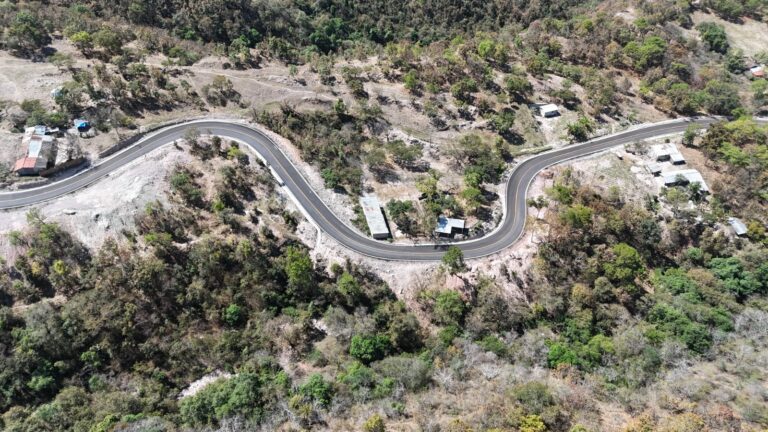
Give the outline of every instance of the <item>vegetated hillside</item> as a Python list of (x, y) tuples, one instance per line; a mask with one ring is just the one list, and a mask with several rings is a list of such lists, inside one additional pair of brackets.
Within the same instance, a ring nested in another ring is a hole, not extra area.
[[(363, 190), (360, 179), (368, 172), (382, 182), (404, 171), (418, 172), (419, 199), (389, 201), (387, 214), (407, 236), (428, 236), (439, 213), (487, 218), (494, 185), (533, 129), (527, 104), (545, 99), (558, 102), (573, 119), (564, 130), (568, 140), (584, 140), (605, 122), (632, 123), (638, 107), (669, 114), (736, 114), (738, 120), (717, 125), (700, 138), (689, 130), (684, 143), (701, 148), (721, 176), (708, 200), (697, 187), (673, 187), (643, 202), (625, 202), (619, 189), (602, 196), (564, 173), (537, 207), (551, 206), (534, 268), (521, 275), (506, 270), (464, 279), (461, 253), (451, 248), (438, 279), (412, 288), (416, 302), (409, 309), (373, 274), (355, 263), (316, 264), (291, 232), (298, 220), (275, 200), (267, 171), (247, 162), (237, 145), (188, 135), (190, 150), (204, 161), (206, 173), (180, 166), (168, 180), (173, 204), (151, 204), (137, 220), (137, 229), (93, 252), (32, 211), (28, 230), (11, 235), (21, 256), (4, 264), (0, 280), (0, 426), (11, 431), (68, 430), (417, 430), (438, 431), (757, 430), (768, 426), (768, 408), (765, 397), (768, 307), (766, 130), (747, 118), (763, 110), (768, 82), (742, 74), (749, 61), (766, 62), (768, 54), (745, 60), (718, 24), (690, 25), (690, 2), (407, 2), (330, 2), (1, 2), (2, 47), (18, 56), (53, 62), (73, 75), (52, 103), (30, 100), (13, 107), (3, 102), (3, 119), (15, 128), (42, 123), (59, 127), (84, 114), (100, 129), (135, 126), (149, 112), (232, 107), (240, 112), (248, 106), (230, 79), (221, 75), (197, 92), (186, 79), (187, 66), (210, 54), (226, 55), (228, 67), (246, 70), (271, 60), (309, 69), (330, 94), (351, 94), (350, 98), (307, 111), (288, 106), (248, 114), (288, 138), (319, 171), (327, 187), (355, 195)], [(433, 131), (454, 128), (462, 135), (438, 152), (448, 159), (451, 173), (428, 170), (422, 146), (382, 137), (392, 125), (386, 111), (398, 102), (370, 91), (376, 85), (402, 86)], [(764, 1), (703, 1), (700, 6), (729, 20), (763, 19)], [(181, 400), (181, 393), (193, 382), (217, 370), (232, 374)], [(750, 230), (745, 238), (734, 238), (722, 225), (728, 215), (743, 218)], [(524, 298), (512, 299), (498, 285), (500, 277), (526, 288)], [(75, 54), (53, 53), (49, 43), (61, 36), (78, 49)], [(455, 172), (461, 176), (459, 190), (446, 190), (440, 179)], [(165, 65), (149, 65), (145, 57), (158, 54)]]
[[(72, 75), (51, 100), (4, 103), (3, 119), (17, 129), (40, 122), (59, 127), (78, 117), (87, 117), (98, 130), (135, 128), (148, 114), (224, 110), (241, 115), (253, 101), (241, 97), (248, 80), (237, 85), (223, 75), (199, 87), (192, 85), (193, 66), (203, 57), (220, 56), (226, 67), (247, 71), (267, 62), (288, 64), (286, 80), (296, 80), (300, 68), (321, 83), (310, 90), (343, 102), (323, 105), (319, 111), (275, 106), (254, 116), (285, 133), (301, 117), (325, 124), (301, 133), (301, 139), (341, 140), (333, 147), (303, 151), (303, 157), (322, 171), (327, 186), (356, 194), (367, 188), (361, 178), (375, 178), (380, 184), (397, 182), (398, 174), (429, 171), (421, 150), (406, 142), (383, 149), (378, 144), (407, 117), (414, 120), (409, 129), (423, 131), (425, 136), (446, 131), (456, 132), (431, 153), (449, 168), (418, 179), (426, 184), (447, 175), (454, 188), (438, 191), (453, 198), (441, 203), (411, 203), (414, 212), (403, 225), (430, 218), (432, 212), (475, 217), (489, 229), (493, 224), (494, 190), (508, 162), (530, 143), (585, 139), (597, 132), (672, 115), (758, 113), (763, 110), (768, 80), (747, 78), (746, 66), (768, 61), (765, 51), (748, 58), (732, 46), (723, 26), (707, 21), (693, 28), (690, 14), (701, 9), (731, 19), (762, 19), (763, 2), (704, 2), (700, 4), (667, 0), (654, 2), (572, 2), (568, 1), (426, 2), (187, 2), (5, 2), (0, 9), (0, 24), (3, 28), (2, 46), (17, 56), (49, 61)], [(528, 104), (551, 101), (562, 106), (562, 125), (541, 125), (532, 115)], [(49, 44), (60, 37), (70, 45), (56, 53)], [(429, 223), (422, 226), (411, 233), (430, 232)], [(417, 178), (409, 174), (408, 186), (413, 188)]]
[[(215, 174), (207, 175), (180, 165), (169, 178), (172, 206), (151, 204), (137, 220), (137, 229), (93, 252), (84, 248), (58, 227), (31, 211), (29, 230), (12, 234), (20, 255), (0, 277), (2, 427), (12, 431), (65, 430), (296, 430), (456, 430), (469, 431), (668, 430), (750, 430), (768, 423), (764, 394), (768, 287), (768, 238), (764, 231), (765, 212), (746, 212), (766, 205), (765, 197), (749, 194), (740, 208), (729, 204), (724, 191), (706, 201), (697, 187), (675, 187), (643, 203), (625, 202), (617, 189), (604, 197), (579, 184), (566, 169), (547, 193), (553, 209), (546, 218), (549, 228), (530, 273), (481, 275), (472, 283), (455, 284), (455, 275), (466, 269), (459, 251), (452, 248), (443, 260), (444, 278), (417, 289), (411, 311), (375, 275), (350, 262), (324, 269), (312, 262), (305, 248), (293, 239), (294, 215), (279, 210), (266, 169), (250, 165), (235, 144), (188, 134), (189, 149)], [(734, 140), (740, 133), (765, 133), (743, 120), (718, 126), (693, 142), (708, 146), (729, 132), (736, 148), (759, 155), (765, 144)], [(736, 239), (714, 224), (732, 211), (750, 221), (749, 237)], [(527, 288), (524, 299), (510, 300), (494, 281), (497, 277), (517, 279)], [(179, 397), (190, 384), (212, 371), (230, 372), (189, 396)], [(764, 163), (754, 172), (765, 179)]]
[(309, 44), (322, 52), (335, 51), (341, 44), (356, 41), (382, 43), (403, 39), (426, 42), (453, 37), (460, 32), (498, 29), (513, 23), (527, 24), (537, 19), (548, 17), (563, 17), (572, 7), (583, 4), (573, 0), (553, 2), (532, 2), (513, 0), (488, 2), (474, 1), (436, 1), (395, 3), (383, 1), (358, 2), (338, 1), (308, 2), (226, 1), (154, 1), (140, 2), (131, 0), (114, 2), (102, 1), (68, 2), (53, 2), (66, 6), (77, 3), (104, 17), (119, 17), (134, 24), (164, 28), (186, 39), (200, 39), (207, 42), (220, 42), (228, 44), (242, 36), (255, 43), (273, 37), (284, 39), (298, 48)]

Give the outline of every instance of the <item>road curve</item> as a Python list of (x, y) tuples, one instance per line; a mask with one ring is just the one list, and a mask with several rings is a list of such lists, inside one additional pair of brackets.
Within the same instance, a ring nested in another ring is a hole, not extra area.
[(370, 257), (394, 261), (433, 261), (441, 259), (445, 249), (451, 244), (455, 244), (463, 250), (466, 259), (478, 258), (499, 252), (515, 243), (524, 232), (527, 211), (526, 196), (529, 185), (538, 172), (550, 166), (635, 141), (684, 131), (691, 123), (704, 128), (719, 119), (706, 117), (681, 119), (649, 125), (540, 154), (521, 162), (511, 173), (506, 186), (504, 218), (497, 229), (481, 238), (463, 242), (434, 244), (402, 245), (379, 241), (363, 236), (338, 219), (313, 190), (296, 168), (267, 135), (242, 123), (222, 120), (202, 120), (171, 126), (148, 135), (131, 147), (76, 175), (48, 185), (33, 189), (0, 193), (0, 209), (20, 208), (54, 199), (88, 186), (130, 162), (162, 146), (182, 138), (188, 129), (194, 127), (202, 132), (240, 141), (246, 144), (263, 157), (281, 178), (297, 203), (323, 232), (351, 250)]

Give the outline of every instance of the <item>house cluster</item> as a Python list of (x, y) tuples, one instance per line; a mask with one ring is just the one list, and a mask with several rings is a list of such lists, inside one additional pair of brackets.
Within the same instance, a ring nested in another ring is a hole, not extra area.
[(648, 172), (662, 180), (664, 186), (669, 187), (694, 183), (698, 183), (699, 191), (703, 193), (709, 193), (708, 186), (699, 171), (692, 169), (679, 169), (679, 165), (686, 165), (686, 160), (675, 144), (671, 143), (664, 143), (651, 146), (650, 151), (651, 160), (645, 164)]
[[(710, 193), (710, 189), (701, 173), (695, 169), (680, 169), (680, 165), (686, 165), (686, 160), (675, 144), (669, 143), (652, 145), (648, 153), (651, 160), (646, 163), (646, 168), (649, 173), (658, 178), (664, 187), (683, 186), (697, 183), (699, 192), (705, 195)], [(742, 237), (747, 235), (748, 229), (745, 223), (741, 220), (735, 217), (729, 217), (727, 221), (733, 233), (737, 236)]]
[(25, 128), (21, 143), (23, 150), (23, 156), (14, 163), (12, 170), (17, 176), (27, 176), (48, 175), (84, 162), (83, 158), (73, 136), (67, 132), (63, 132), (58, 128), (52, 128), (42, 125)]
[[(369, 230), (371, 236), (375, 239), (383, 240), (391, 238), (392, 236), (387, 219), (377, 197), (373, 196), (361, 197), (360, 202)], [(470, 232), (465, 220), (461, 219), (448, 217), (444, 215), (440, 215), (437, 219), (434, 231), (434, 235), (439, 238), (454, 238), (458, 236), (465, 236)], [(530, 107), (542, 117), (549, 118), (560, 116), (560, 110), (558, 105), (550, 103), (531, 104)]]
[[(376, 196), (365, 196), (360, 199), (360, 203), (371, 235), (374, 239), (381, 240), (385, 240), (391, 237), (390, 229), (382, 208)], [(447, 238), (451, 238), (457, 235), (463, 235), (467, 234), (467, 227), (464, 219), (450, 218), (442, 215), (438, 217), (436, 228), (434, 232), (437, 237)]]

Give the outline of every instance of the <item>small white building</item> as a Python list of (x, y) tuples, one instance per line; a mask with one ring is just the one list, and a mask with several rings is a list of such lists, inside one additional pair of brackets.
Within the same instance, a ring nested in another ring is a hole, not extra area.
[(748, 233), (748, 229), (744, 222), (737, 218), (733, 217), (728, 217), (728, 221), (735, 234), (738, 236), (744, 236)]
[(673, 152), (670, 156), (670, 162), (674, 165), (681, 165), (686, 163), (686, 161), (683, 155), (679, 152)]
[(765, 77), (765, 69), (763, 65), (758, 65), (760, 66), (755, 66), (751, 68), (750, 68), (749, 72), (751, 77), (756, 78), (761, 78)]
[(540, 115), (546, 118), (555, 117), (560, 115), (558, 106), (555, 104), (545, 104), (538, 107)]
[(654, 176), (658, 176), (662, 173), (662, 168), (661, 164), (654, 162), (648, 162), (646, 165), (646, 170)]
[(386, 239), (390, 237), (390, 232), (380, 205), (378, 199), (374, 196), (360, 197), (360, 204), (363, 210), (371, 235), (375, 239)]
[(666, 143), (668, 144), (661, 144), (653, 145), (651, 149), (654, 158), (658, 162), (670, 161), (671, 163), (676, 165), (685, 164), (685, 160), (684, 156), (680, 153), (676, 146), (677, 145)]
[(438, 223), (435, 232), (440, 236), (451, 236), (455, 234), (463, 234), (465, 230), (465, 220), (461, 219), (449, 218), (442, 215), (438, 217)]
[(709, 189), (701, 174), (696, 169), (690, 169), (686, 170), (683, 170), (667, 172), (663, 174), (664, 185), (668, 187), (675, 186), (686, 185), (692, 183), (699, 183), (701, 192), (705, 193), (709, 193)]

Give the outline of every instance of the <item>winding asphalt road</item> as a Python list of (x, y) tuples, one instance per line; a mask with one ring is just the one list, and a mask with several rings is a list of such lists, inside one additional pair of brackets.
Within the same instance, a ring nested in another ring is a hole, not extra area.
[(90, 185), (130, 162), (162, 146), (182, 138), (188, 129), (194, 127), (202, 132), (240, 141), (248, 145), (259, 154), (277, 174), (304, 212), (323, 232), (351, 250), (370, 257), (394, 261), (433, 261), (441, 259), (446, 248), (451, 244), (459, 245), (466, 259), (478, 258), (496, 253), (514, 244), (524, 232), (527, 211), (526, 194), (532, 179), (544, 168), (572, 159), (577, 158), (635, 141), (684, 131), (691, 124), (706, 127), (719, 119), (705, 117), (681, 119), (648, 125), (632, 130), (611, 135), (537, 155), (522, 162), (511, 172), (506, 188), (504, 217), (497, 229), (481, 238), (463, 242), (435, 244), (401, 245), (378, 241), (363, 236), (338, 219), (316, 194), (296, 168), (271, 139), (261, 132), (240, 123), (221, 120), (202, 120), (171, 126), (148, 135), (129, 148), (76, 175), (48, 185), (33, 189), (0, 193), (0, 210), (28, 206), (57, 198)]

